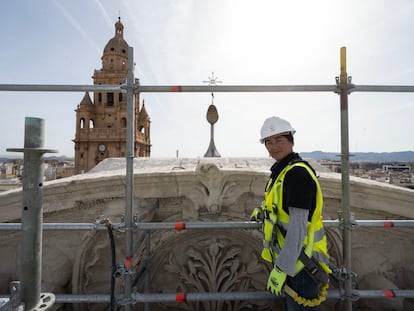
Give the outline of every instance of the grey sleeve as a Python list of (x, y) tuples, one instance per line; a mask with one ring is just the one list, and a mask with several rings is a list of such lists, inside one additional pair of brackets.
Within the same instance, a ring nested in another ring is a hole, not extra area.
[(297, 261), (300, 253), (303, 246), (304, 241), (307, 234), (307, 226), (309, 210), (300, 208), (289, 207), (289, 221), (286, 235), (284, 245), (276, 261), (276, 265), (287, 274), (290, 276), (294, 276)]

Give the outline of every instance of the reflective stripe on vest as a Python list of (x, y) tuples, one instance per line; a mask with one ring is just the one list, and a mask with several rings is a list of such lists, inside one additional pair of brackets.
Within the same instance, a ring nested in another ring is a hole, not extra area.
[[(289, 221), (289, 215), (283, 209), (283, 185), (285, 177), (288, 171), (294, 167), (302, 167), (306, 169), (315, 182), (316, 188), (316, 205), (310, 223), (308, 220), (308, 232), (303, 245), (308, 256), (312, 256), (319, 261), (327, 272), (331, 272), (327, 265), (329, 258), (327, 248), (327, 242), (322, 220), (322, 215), (323, 198), (319, 182), (313, 171), (308, 165), (303, 162), (298, 162), (288, 165), (284, 168), (272, 185), (273, 179), (268, 181), (263, 207), (268, 211), (270, 221), (274, 226), (272, 229), (273, 232), (270, 245), (270, 250), (265, 248), (269, 245), (269, 234), (265, 235), (263, 243), (264, 249), (262, 253), (262, 257), (269, 262), (276, 260), (284, 243), (285, 235)], [(298, 259), (295, 274), (303, 268), (303, 264)], [(271, 253), (271, 257), (267, 256)], [(269, 232), (269, 227), (266, 231)], [(271, 190), (269, 188), (272, 184)]]

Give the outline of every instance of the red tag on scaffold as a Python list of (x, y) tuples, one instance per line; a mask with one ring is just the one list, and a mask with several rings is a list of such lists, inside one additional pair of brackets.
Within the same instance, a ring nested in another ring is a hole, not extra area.
[(132, 266), (132, 257), (126, 257), (124, 263), (125, 267), (126, 267), (128, 268)]
[(393, 290), (389, 289), (385, 289), (383, 290), (384, 296), (384, 297), (389, 298), (395, 298), (395, 294)]
[(183, 230), (184, 230), (186, 226), (185, 227), (185, 222), (177, 222), (176, 224), (175, 222), (174, 229), (178, 231)]
[(394, 227), (394, 223), (392, 222), (384, 222), (384, 228), (390, 228)]
[(186, 293), (182, 292), (178, 292), (177, 294), (176, 292), (176, 302), (185, 302), (186, 300)]
[(172, 92), (181, 92), (181, 86), (177, 85), (178, 86), (172, 86), (171, 89)]

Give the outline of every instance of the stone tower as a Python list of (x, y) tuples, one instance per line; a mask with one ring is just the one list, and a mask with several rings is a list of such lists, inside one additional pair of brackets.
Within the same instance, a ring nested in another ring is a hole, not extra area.
[[(118, 92), (95, 92), (92, 99), (87, 91), (76, 110), (76, 135), (74, 140), (75, 146), (75, 174), (87, 172), (105, 158), (114, 157), (126, 157), (127, 102), (125, 94)], [(128, 66), (128, 45), (123, 36), (124, 27), (119, 18), (115, 25), (115, 36), (109, 40), (103, 51), (102, 62), (102, 69), (94, 71), (93, 79), (94, 85), (121, 84), (126, 81)], [(141, 107), (138, 94), (135, 98), (135, 122), (134, 129), (135, 133), (134, 152), (134, 157), (150, 157), (150, 120), (143, 101)]]

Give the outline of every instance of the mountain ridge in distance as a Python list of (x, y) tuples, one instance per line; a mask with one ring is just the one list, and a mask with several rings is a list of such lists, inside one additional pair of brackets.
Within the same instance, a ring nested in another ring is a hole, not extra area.
[[(350, 162), (414, 162), (414, 151), (399, 151), (397, 152), (350, 152)], [(335, 161), (341, 161), (340, 152), (333, 152), (315, 151), (310, 152), (298, 152), (302, 158), (309, 158), (318, 161), (324, 160)], [(44, 156), (43, 158), (46, 160), (70, 161), (74, 161), (74, 157), (58, 156)], [(23, 153), (20, 157), (12, 156), (6, 154), (4, 155), (0, 155), (0, 162), (7, 162), (14, 159), (23, 159)]]
[[(400, 151), (398, 152), (350, 152), (350, 162), (414, 162), (414, 151)], [(340, 152), (335, 153), (335, 152), (314, 151), (310, 152), (299, 152), (302, 158), (309, 158), (313, 159), (317, 161), (325, 160), (336, 161), (341, 161)]]

